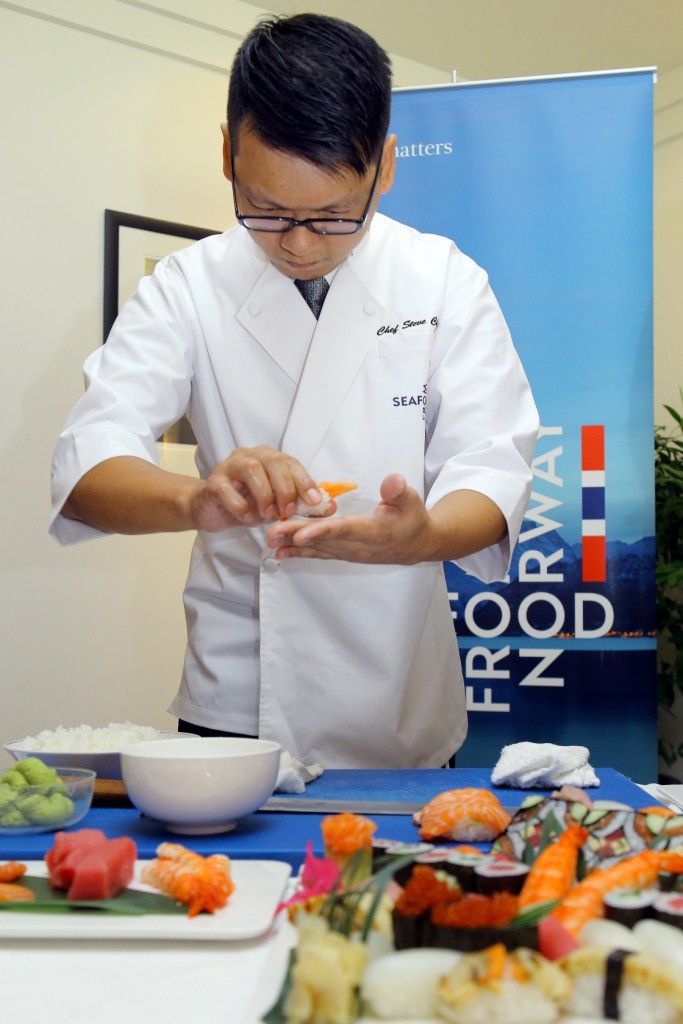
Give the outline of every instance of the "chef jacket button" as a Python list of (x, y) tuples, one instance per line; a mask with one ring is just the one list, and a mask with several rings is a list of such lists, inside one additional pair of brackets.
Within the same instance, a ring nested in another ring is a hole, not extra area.
[(368, 315), (373, 315), (376, 311), (376, 306), (374, 302), (369, 301), (364, 304), (363, 311)]
[(255, 317), (259, 315), (261, 308), (258, 304), (254, 303), (250, 303), (247, 308), (248, 315)]
[(263, 560), (263, 567), (265, 571), (273, 573), (280, 567), (280, 561), (273, 557), (268, 557)]

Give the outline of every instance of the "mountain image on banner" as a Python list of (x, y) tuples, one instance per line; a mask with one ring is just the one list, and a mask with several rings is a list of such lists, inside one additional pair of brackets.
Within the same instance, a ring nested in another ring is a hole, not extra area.
[[(558, 623), (557, 601), (563, 606), (564, 618), (554, 635), (569, 637), (574, 635), (576, 595), (582, 595), (583, 628), (588, 631), (599, 632), (605, 620), (605, 600), (611, 605), (614, 620), (605, 635), (616, 637), (653, 636), (656, 631), (656, 611), (654, 587), (655, 537), (646, 537), (632, 543), (616, 540), (606, 542), (607, 576), (605, 583), (585, 583), (582, 578), (582, 544), (566, 544), (557, 530), (549, 532), (533, 540), (533, 551), (548, 560), (561, 549), (563, 557), (550, 566), (549, 573), (560, 576), (562, 580), (548, 581), (528, 578), (539, 573), (539, 558), (525, 559), (526, 579), (520, 582), (520, 561), (525, 555), (525, 544), (518, 543), (513, 554), (508, 582), (483, 583), (451, 562), (443, 563), (458, 637), (478, 636), (480, 631), (495, 631), (501, 622), (501, 602), (480, 597), (470, 615), (476, 620), (477, 634), (469, 626), (465, 612), (470, 602), (485, 594), (498, 594), (513, 611), (508, 625), (500, 636), (522, 636), (524, 631), (514, 610), (533, 595), (527, 614), (529, 623), (537, 630), (547, 630)], [(552, 602), (543, 596), (552, 594)]]

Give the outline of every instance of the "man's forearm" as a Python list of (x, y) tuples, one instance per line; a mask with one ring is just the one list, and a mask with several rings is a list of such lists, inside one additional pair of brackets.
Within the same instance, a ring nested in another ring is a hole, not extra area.
[(105, 532), (128, 534), (141, 534), (159, 532), (175, 532), (195, 528), (190, 512), (192, 496), (202, 484), (194, 478), (167, 472), (142, 459), (130, 456), (122, 456), (105, 460), (86, 473), (74, 488), (62, 509), (62, 516), (80, 521)]
[(504, 516), (496, 504), (482, 493), (471, 490), (459, 490), (446, 495), (429, 512), (431, 527), (428, 538), (429, 552), (425, 560), (446, 561), (464, 557), (501, 542), (507, 534), (507, 524)]

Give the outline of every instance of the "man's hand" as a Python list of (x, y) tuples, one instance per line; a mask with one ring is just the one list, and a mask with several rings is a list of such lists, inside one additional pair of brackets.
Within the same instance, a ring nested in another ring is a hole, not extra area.
[[(297, 460), (267, 446), (239, 448), (215, 468), (207, 480), (168, 472), (140, 458), (128, 456), (110, 458), (98, 464), (85, 474), (74, 488), (62, 509), (62, 514), (67, 518), (79, 520), (106, 532), (128, 534), (171, 532), (194, 529), (216, 532), (235, 525), (254, 526), (294, 514), (299, 499), (316, 506), (322, 499), (313, 478)], [(325, 515), (332, 514), (337, 507), (333, 505)]]
[(459, 558), (502, 541), (507, 533), (506, 521), (496, 504), (484, 494), (469, 490), (454, 491), (443, 498), (429, 511), (416, 491), (409, 487), (402, 475), (392, 474), (383, 480), (380, 490), (381, 500), (371, 516), (338, 516), (316, 521), (295, 519), (273, 525), (267, 534), (267, 542), (279, 558), (305, 558), (332, 559), (371, 564), (412, 565), (428, 561), (441, 561)]
[(426, 559), (429, 548), (430, 520), (423, 502), (415, 490), (409, 488), (403, 476), (393, 474), (384, 479), (380, 488), (381, 500), (371, 516), (342, 516), (315, 521), (298, 519), (277, 523), (268, 532), (268, 544), (280, 558), (308, 558), (333, 559), (362, 563), (411, 565)]
[(217, 465), (209, 477), (197, 489), (191, 500), (190, 515), (193, 524), (197, 529), (214, 532), (236, 524), (251, 526), (291, 516), (295, 513), (299, 499), (316, 506), (322, 497), (314, 480), (297, 459), (264, 445), (251, 448), (238, 448), (226, 459)]

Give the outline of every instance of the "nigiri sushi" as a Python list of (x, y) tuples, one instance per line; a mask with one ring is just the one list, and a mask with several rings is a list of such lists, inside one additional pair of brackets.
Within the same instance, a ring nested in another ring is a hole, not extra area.
[(232, 878), (229, 858), (222, 854), (213, 854), (205, 857), (190, 850), (180, 844), (166, 842), (157, 847), (157, 858), (146, 864), (141, 873), (141, 881), (157, 888), (177, 901), (188, 905), (188, 916), (193, 917), (203, 911), (211, 913), (225, 906), (235, 887)]
[(679, 976), (683, 976), (683, 932), (678, 928), (661, 921), (650, 919), (643, 919), (634, 926), (633, 933), (635, 940), (639, 942), (644, 950), (669, 962), (679, 972)]
[(603, 947), (582, 947), (557, 961), (572, 983), (571, 992), (565, 1006), (565, 1012), (592, 1018), (604, 1016), (610, 1019), (642, 1024), (683, 1022), (683, 983), (678, 970), (658, 957), (650, 954), (621, 949), (613, 950)]
[(511, 819), (495, 795), (485, 789), (466, 788), (443, 792), (435, 797), (413, 816), (413, 822), (419, 826), (420, 837), (429, 840), (436, 838), (449, 839), (459, 842), (483, 842), (493, 840), (506, 829)]
[(309, 518), (322, 517), (328, 512), (334, 500), (341, 495), (350, 491), (357, 489), (357, 484), (350, 482), (337, 482), (323, 481), (317, 483), (317, 488), (321, 494), (322, 498), (321, 502), (315, 505), (309, 504), (302, 500), (297, 503), (296, 515)]
[(509, 953), (502, 944), (496, 944), (479, 952), (466, 954), (438, 984), (438, 1015), (455, 1024), (471, 1024), (476, 1021), (491, 1024), (549, 1024), (559, 1019), (560, 1009), (569, 997), (571, 985), (568, 975), (554, 963), (547, 960), (534, 950), (521, 947)]
[(377, 1018), (390, 1020), (398, 1018), (423, 1019), (437, 1016), (437, 986), (439, 979), (450, 971), (460, 958), (460, 954), (454, 951), (439, 949), (406, 949), (380, 956), (368, 964), (361, 985), (361, 999), (365, 1011)]

